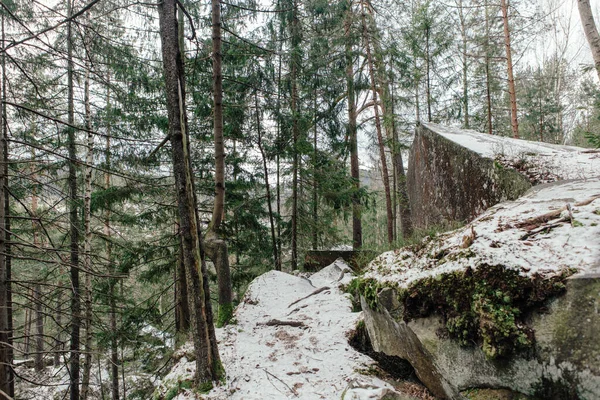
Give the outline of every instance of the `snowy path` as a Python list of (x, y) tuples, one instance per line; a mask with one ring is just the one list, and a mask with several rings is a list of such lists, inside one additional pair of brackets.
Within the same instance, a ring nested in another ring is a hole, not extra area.
[[(346, 336), (356, 325), (361, 313), (351, 313), (351, 302), (339, 288), (340, 283), (347, 283), (351, 278), (350, 269), (343, 263), (339, 261), (307, 279), (276, 271), (269, 272), (257, 278), (250, 286), (242, 304), (236, 310), (237, 324), (218, 330), (220, 354), (227, 373), (227, 384), (213, 390), (206, 398), (213, 399), (342, 399), (379, 399), (395, 393), (395, 398), (401, 398), (390, 385), (375, 377), (362, 375), (358, 372), (374, 362), (370, 358), (356, 351), (348, 344)], [(193, 373), (194, 364), (183, 359), (162, 382), (177, 380)], [(194, 398), (191, 392), (179, 394), (176, 399)], [(302, 326), (281, 325), (281, 323), (301, 323)]]

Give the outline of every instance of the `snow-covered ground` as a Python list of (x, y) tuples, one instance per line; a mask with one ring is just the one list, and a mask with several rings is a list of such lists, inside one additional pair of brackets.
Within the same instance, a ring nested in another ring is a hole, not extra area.
[(371, 262), (364, 277), (397, 284), (401, 287), (407, 287), (410, 283), (429, 276), (476, 267), (481, 264), (500, 265), (518, 270), (523, 275), (533, 275), (550, 276), (558, 274), (568, 268), (575, 268), (581, 272), (600, 272), (600, 177), (586, 180), (560, 182), (536, 187), (516, 201), (501, 203), (489, 209), (481, 216), (464, 227), (457, 230), (439, 235), (421, 246), (409, 247), (384, 253)]
[[(203, 398), (212, 399), (308, 399), (380, 399), (392, 394), (400, 396), (391, 385), (371, 375), (363, 375), (359, 372), (368, 368), (375, 361), (353, 349), (348, 343), (347, 334), (354, 329), (360, 317), (360, 313), (352, 313), (350, 300), (340, 289), (340, 284), (351, 281), (351, 271), (345, 263), (339, 260), (332, 265), (313, 275), (309, 279), (275, 271), (269, 272), (255, 279), (250, 286), (243, 301), (236, 311), (237, 324), (217, 330), (221, 358), (227, 374), (227, 383), (216, 388)], [(195, 364), (183, 357), (164, 379), (159, 391), (164, 392), (176, 382), (192, 378)], [(174, 399), (193, 399), (195, 395), (190, 389), (182, 392)], [(303, 326), (290, 326), (285, 323), (299, 323)]]
[(568, 179), (582, 179), (600, 176), (600, 151), (569, 146), (530, 141), (480, 133), (472, 130), (451, 127), (430, 123), (424, 124), (424, 126), (444, 137), (484, 157), (495, 159), (507, 166), (515, 167), (531, 177), (539, 178), (542, 183)]

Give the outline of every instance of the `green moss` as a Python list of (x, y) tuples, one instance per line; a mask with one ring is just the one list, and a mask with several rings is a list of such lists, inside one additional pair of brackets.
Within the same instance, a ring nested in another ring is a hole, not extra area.
[(228, 324), (231, 319), (232, 319), (233, 315), (233, 303), (230, 303), (226, 304), (220, 305), (218, 315), (216, 327), (220, 328)]
[(493, 359), (506, 357), (517, 351), (529, 350), (534, 341), (534, 333), (525, 322), (526, 313), (540, 306), (550, 298), (561, 294), (565, 289), (563, 281), (575, 271), (569, 270), (559, 276), (548, 279), (544, 279), (538, 276), (528, 277), (521, 276), (517, 271), (498, 266), (481, 265), (475, 270), (458, 271), (427, 278), (417, 281), (399, 292), (399, 300), (404, 306), (404, 313), (403, 317), (406, 321), (435, 314), (442, 316), (448, 335), (464, 345), (479, 344), (486, 356)]
[(183, 380), (185, 381), (180, 381), (176, 382), (175, 386), (169, 388), (162, 399), (165, 400), (171, 400), (175, 398), (182, 390), (191, 389), (192, 389), (193, 385), (192, 381), (187, 380)]
[(201, 394), (205, 394), (211, 391), (213, 387), (213, 386), (212, 382), (208, 381), (207, 382), (203, 382), (197, 385), (195, 389), (195, 391)]
[(380, 289), (385, 286), (374, 279), (364, 279), (359, 277), (352, 280), (344, 289), (348, 293), (352, 295), (352, 303), (353, 311), (356, 312), (361, 311), (360, 296), (364, 296), (365, 300), (371, 309), (375, 310), (379, 310), (378, 298), (377, 296)]

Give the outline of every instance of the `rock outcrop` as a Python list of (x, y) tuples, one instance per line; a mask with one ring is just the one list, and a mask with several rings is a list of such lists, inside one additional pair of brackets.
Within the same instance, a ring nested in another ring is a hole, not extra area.
[(410, 361), (423, 382), (440, 398), (460, 398), (459, 391), (475, 387), (507, 388), (513, 391), (546, 399), (600, 399), (600, 178), (558, 182), (537, 186), (515, 201), (498, 204), (463, 228), (431, 238), (419, 245), (382, 254), (371, 263), (362, 279), (368, 289), (363, 292), (371, 301), (363, 304), (365, 322), (375, 350), (400, 356)]
[(534, 185), (560, 180), (589, 178), (600, 175), (600, 153), (570, 146), (562, 146), (489, 135), (467, 130), (445, 127), (435, 124), (423, 124), (417, 127), (414, 141), (410, 151), (407, 182), (414, 227), (425, 228), (455, 221), (464, 222), (471, 221), (489, 207), (503, 201), (516, 199)]

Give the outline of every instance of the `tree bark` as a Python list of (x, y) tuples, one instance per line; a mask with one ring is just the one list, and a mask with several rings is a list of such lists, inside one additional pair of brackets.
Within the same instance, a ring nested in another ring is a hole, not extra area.
[(351, 176), (353, 180), (354, 193), (352, 197), (352, 221), (353, 243), (353, 250), (359, 250), (362, 246), (362, 225), (360, 197), (358, 193), (360, 189), (360, 178), (359, 161), (357, 137), (357, 114), (354, 75), (354, 59), (353, 55), (354, 39), (352, 33), (353, 12), (352, 8), (353, 4), (352, 0), (347, 0), (346, 3), (345, 40), (346, 74), (347, 95), (348, 109), (348, 135), (350, 148), (351, 170)]
[(426, 67), (426, 93), (428, 122), (432, 122), (432, 114), (431, 107), (432, 103), (431, 94), (431, 79), (430, 74), (431, 67), (430, 62), (430, 28), (427, 24), (425, 31), (425, 39), (426, 43), (425, 44), (426, 55), (425, 59)]
[[(80, 340), (81, 318), (81, 298), (79, 276), (79, 234), (80, 230), (79, 223), (77, 189), (77, 161), (74, 123), (74, 83), (73, 78), (74, 72), (72, 23), (70, 19), (67, 23), (67, 75), (68, 97), (68, 122), (70, 126), (67, 128), (68, 140), (67, 138), (69, 159), (68, 170), (69, 202), (68, 206), (69, 212), (70, 236), (70, 267), (71, 289), (71, 326), (70, 349), (70, 400), (80, 400)], [(68, 5), (67, 12), (68, 17), (72, 16), (72, 0), (67, 0)]]
[[(402, 150), (399, 140), (398, 130), (394, 110), (394, 93), (390, 91), (389, 95), (390, 99), (390, 108), (392, 127), (392, 132), (395, 145), (392, 152), (394, 160), (395, 173), (397, 177), (397, 191), (399, 199), (399, 205), (402, 237), (407, 240), (413, 233), (412, 215), (408, 195), (406, 176), (403, 163)], [(392, 79), (391, 87), (393, 88), (394, 83)]]
[(211, 229), (218, 230), (224, 213), (225, 183), (225, 165), (224, 161), (225, 155), (223, 129), (223, 100), (222, 77), (222, 52), (220, 0), (212, 0), (212, 43), (213, 47), (212, 54), (212, 65), (213, 69), (212, 73), (213, 85), (213, 127), (215, 158), (215, 196), (211, 224)]
[(490, 27), (489, 12), (489, 8), (487, 0), (486, 0), (484, 5), (485, 9), (485, 29), (486, 33), (485, 52), (485, 64), (486, 86), (486, 96), (487, 116), (487, 120), (488, 134), (493, 134), (493, 121), (492, 116), (491, 93), (491, 78), (490, 65), (491, 61), (490, 52)]
[(467, 43), (468, 39), (466, 29), (466, 22), (464, 13), (463, 0), (458, 0), (457, 2), (459, 17), (461, 35), (462, 55), (461, 53), (462, 61), (462, 74), (463, 98), (462, 100), (464, 109), (463, 122), (463, 127), (467, 129), (469, 128), (469, 109), (468, 86), (468, 66)]
[[(88, 129), (86, 163), (84, 181), (84, 254), (83, 265), (85, 277), (85, 351), (82, 382), (81, 399), (84, 400), (88, 399), (92, 362), (92, 305), (91, 258), (91, 243), (92, 239), (91, 222), (92, 165), (93, 161), (93, 152), (94, 138), (91, 132), (92, 126), (91, 120), (90, 97), (90, 69), (89, 57), (87, 57), (85, 64), (85, 74), (84, 91), (85, 113), (86, 129)], [(86, 32), (86, 38), (90, 33)]]
[[(10, 284), (6, 253), (7, 243), (7, 231), (6, 226), (7, 222), (6, 203), (7, 199), (6, 195), (8, 180), (6, 167), (8, 159), (6, 151), (6, 145), (7, 141), (5, 125), (6, 113), (4, 112), (5, 98), (6, 93), (5, 88), (5, 56), (2, 52), (2, 67), (3, 71), (2, 88), (2, 102), (0, 136), (0, 159), (4, 165), (0, 167), (0, 389), (2, 392), (0, 395), (4, 398), (9, 398), (10, 394), (11, 368), (12, 363), (9, 350), (9, 297), (8, 293)], [(5, 38), (4, 15), (2, 15), (2, 34), (3, 44)]]
[(255, 91), (254, 95), (255, 99), (257, 134), (257, 144), (262, 157), (263, 171), (265, 178), (265, 186), (266, 192), (270, 226), (271, 230), (271, 237), (273, 250), (274, 264), (277, 271), (281, 269), (280, 261), (278, 255), (277, 244), (275, 232), (275, 226), (272, 205), (272, 196), (269, 181), (269, 175), (267, 165), (267, 158), (262, 143), (262, 138), (259, 106), (257, 92)]
[[(185, 340), (190, 328), (190, 314), (188, 296), (188, 285), (186, 279), (185, 266), (183, 256), (183, 244), (179, 236), (179, 245), (177, 261), (177, 267), (175, 271), (175, 291), (176, 313), (176, 332)], [(185, 60), (184, 14), (179, 8), (177, 13), (178, 19), (178, 34), (179, 44), (182, 60)], [(176, 226), (177, 234), (179, 231), (179, 222)]]
[(184, 259), (183, 258), (183, 245), (180, 237), (175, 278), (175, 290), (176, 312), (176, 332), (184, 338), (189, 331), (190, 327), (190, 314), (188, 298), (188, 287), (186, 279)]
[[(35, 345), (34, 366), (35, 372), (41, 372), (44, 367), (43, 363), (44, 341), (43, 308), (41, 298), (41, 286), (39, 281), (35, 281), (33, 289), (33, 305), (35, 309)], [(41, 245), (39, 237), (39, 223), (37, 219), (38, 209), (37, 187), (33, 185), (31, 200), (31, 214), (34, 219), (32, 223), (33, 237), (33, 245), (37, 248)], [(34, 182), (37, 180), (35, 158), (35, 150), (32, 148), (32, 161), (33, 161), (31, 174)], [(29, 337), (26, 337), (27, 342), (26, 351), (29, 352)], [(30, 317), (33, 312), (29, 311)], [(25, 334), (28, 336), (29, 332)]]
[[(111, 400), (119, 400), (119, 363), (117, 329), (117, 316), (116, 293), (115, 288), (117, 281), (114, 276), (116, 272), (112, 255), (111, 228), (110, 221), (111, 213), (109, 209), (105, 209), (103, 219), (103, 229), (106, 240), (105, 248), (108, 272), (110, 277), (109, 284), (109, 324), (112, 334), (110, 340), (110, 367), (111, 389)], [(107, 121), (106, 132), (107, 133), (104, 152), (105, 158), (104, 189), (107, 190), (111, 187), (111, 177), (110, 173), (111, 165), (111, 141), (110, 141), (112, 126), (110, 116)], [(111, 95), (110, 86), (111, 76), (109, 72), (107, 76), (106, 110), (109, 114), (111, 110)]]
[(204, 249), (199, 227), (199, 222), (190, 155), (190, 147), (185, 104), (185, 83), (183, 63), (179, 47), (176, 11), (176, 0), (164, 0), (158, 7), (160, 32), (170, 137), (173, 157), (173, 166), (177, 197), (179, 217), (187, 282), (190, 286), (192, 336), (196, 360), (195, 380), (198, 385), (209, 384), (220, 379), (224, 373), (219, 357), (210, 304), (210, 295), (207, 281)]
[(505, 45), (507, 62), (508, 88), (509, 92), (511, 116), (511, 126), (514, 139), (515, 138), (519, 138), (519, 134), (517, 112), (517, 103), (515, 87), (515, 82), (513, 74), (512, 52), (508, 16), (508, 5), (507, 0), (501, 0), (502, 17), (503, 21)]
[(589, 0), (577, 0), (578, 8), (585, 35), (591, 50), (595, 67), (600, 80), (600, 36), (597, 29), (591, 8)]
[(362, 17), (363, 29), (365, 44), (365, 48), (367, 55), (367, 60), (371, 84), (372, 98), (374, 106), (375, 122), (379, 147), (379, 151), (382, 167), (382, 176), (385, 194), (387, 219), (387, 233), (388, 243), (392, 243), (394, 239), (393, 234), (393, 216), (389, 178), (389, 176), (385, 151), (385, 144), (383, 139), (382, 130), (379, 112), (379, 105), (377, 88), (372, 54), (371, 49), (370, 38), (366, 21), (366, 12), (363, 8)]
[(214, 264), (217, 273), (218, 285), (218, 295), (219, 311), (217, 321), (219, 327), (227, 324), (233, 315), (232, 289), (227, 242), (220, 236), (220, 226), (224, 215), (225, 181), (225, 157), (223, 127), (223, 100), (222, 77), (222, 52), (220, 0), (212, 0), (212, 38), (213, 52), (212, 56), (213, 68), (213, 124), (215, 159), (215, 197), (211, 223), (206, 238), (206, 244), (207, 254)]
[(298, 208), (299, 182), (298, 178), (299, 170), (299, 151), (298, 147), (299, 135), (299, 110), (298, 103), (299, 99), (298, 94), (298, 69), (300, 65), (299, 43), (300, 45), (298, 11), (298, 1), (294, 0), (293, 5), (291, 27), (291, 49), (292, 53), (291, 60), (291, 71), (290, 75), (291, 85), (291, 108), (292, 118), (293, 166), (292, 190), (291, 243), (291, 266), (292, 270), (298, 269), (298, 252), (297, 248), (298, 242)]

